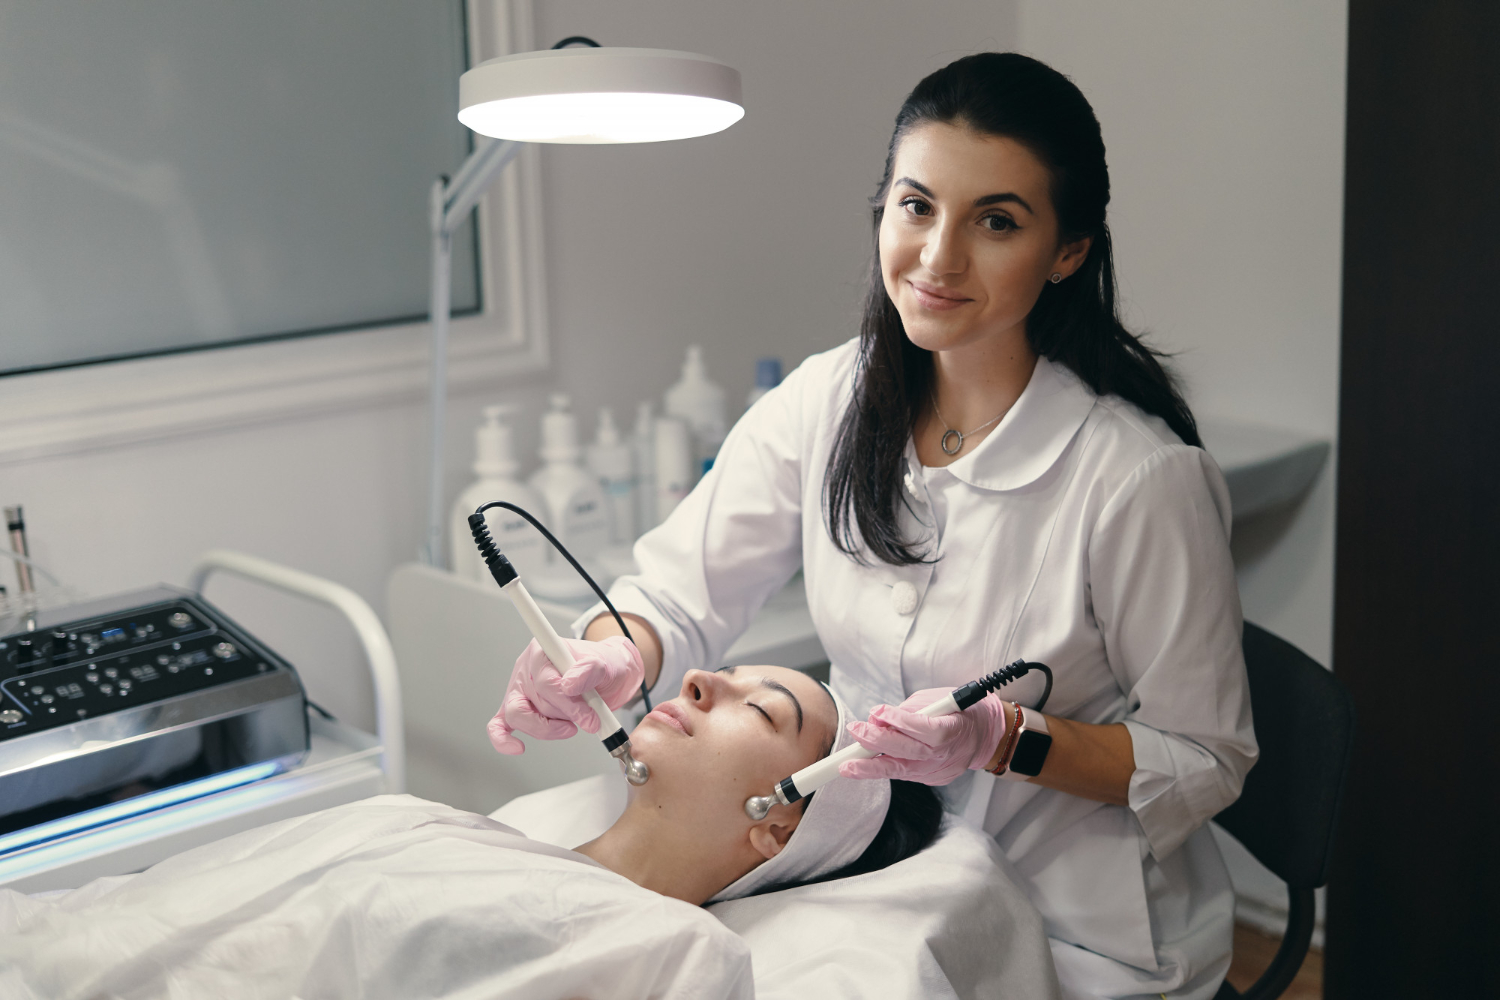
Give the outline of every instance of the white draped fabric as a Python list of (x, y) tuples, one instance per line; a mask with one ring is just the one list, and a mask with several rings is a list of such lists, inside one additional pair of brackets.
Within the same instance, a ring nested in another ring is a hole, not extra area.
[(748, 1000), (755, 995), (747, 943), (701, 908), (646, 890), (573, 851), (529, 839), (495, 820), (407, 796), (380, 796), (254, 829), (177, 855), (140, 874), (99, 880), (71, 892), (34, 898), (0, 888), (0, 995), (9, 1000), (162, 1000), (311, 998), (468, 1000), (556, 997)]

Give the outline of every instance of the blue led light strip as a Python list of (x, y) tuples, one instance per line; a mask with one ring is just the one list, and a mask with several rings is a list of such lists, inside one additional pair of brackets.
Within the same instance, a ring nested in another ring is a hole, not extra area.
[(139, 816), (129, 823), (109, 826), (85, 832), (73, 838), (40, 845), (0, 858), (0, 885), (28, 875), (60, 867), (81, 859), (106, 853), (112, 849), (147, 842), (154, 838), (185, 830), (257, 809), (296, 794), (299, 789), (296, 784), (284, 785), (280, 782), (258, 782), (195, 801), (180, 803), (173, 808)]
[(144, 794), (0, 836), (0, 860), (8, 853), (54, 840), (92, 828), (108, 824), (269, 777), (278, 770), (277, 761), (268, 761), (235, 769)]

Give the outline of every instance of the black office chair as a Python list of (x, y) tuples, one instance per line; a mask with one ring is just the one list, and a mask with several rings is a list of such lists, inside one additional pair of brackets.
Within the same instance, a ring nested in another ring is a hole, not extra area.
[(1327, 883), (1335, 823), (1347, 773), (1354, 731), (1354, 706), (1342, 684), (1330, 673), (1295, 647), (1248, 621), (1244, 627), (1243, 644), (1260, 758), (1247, 777), (1241, 797), (1214, 819), (1288, 886), (1289, 920), (1281, 945), (1267, 970), (1243, 995), (1226, 981), (1214, 1000), (1271, 1000), (1280, 996), (1299, 971), (1309, 947), (1315, 920), (1314, 889)]

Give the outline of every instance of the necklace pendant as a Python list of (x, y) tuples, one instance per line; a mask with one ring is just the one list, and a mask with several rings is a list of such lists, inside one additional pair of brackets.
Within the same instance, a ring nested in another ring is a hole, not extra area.
[[(961, 432), (953, 429), (948, 429), (941, 438), (940, 446), (945, 454), (951, 456), (957, 455), (963, 446), (964, 436)], [(954, 442), (950, 448), (950, 438), (952, 438)]]

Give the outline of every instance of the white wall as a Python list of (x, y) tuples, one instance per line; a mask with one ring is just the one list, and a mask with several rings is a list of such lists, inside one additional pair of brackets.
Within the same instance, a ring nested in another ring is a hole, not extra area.
[[(1019, 0), (1019, 48), (1069, 74), (1091, 100), (1103, 128), (1112, 178), (1110, 219), (1127, 319), (1157, 347), (1176, 353), (1194, 411), (1336, 438), (1337, 420), (1345, 65), (1347, 9), (1345, 0), (1278, 0), (1211, 4), (1188, 0), (1139, 0), (1126, 4), (1055, 0)], [(1334, 472), (1331, 465), (1297, 508), (1237, 526), (1234, 546), (1246, 617), (1285, 637), (1325, 664), (1331, 663)]]

